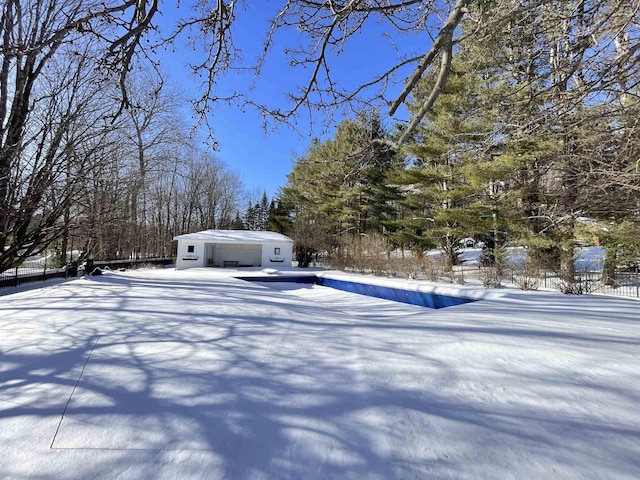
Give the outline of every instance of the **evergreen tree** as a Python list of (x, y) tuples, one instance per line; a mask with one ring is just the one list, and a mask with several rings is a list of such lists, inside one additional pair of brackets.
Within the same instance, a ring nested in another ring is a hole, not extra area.
[(250, 201), (246, 210), (244, 214), (243, 221), (243, 225), (244, 229), (251, 230), (256, 230), (257, 221), (256, 220), (256, 209), (253, 205), (251, 201)]
[(245, 229), (255, 231), (262, 231), (267, 230), (269, 222), (269, 203), (266, 192), (264, 192), (261, 201), (254, 204), (250, 201), (244, 215), (243, 224)]
[[(437, 104), (417, 129), (415, 134), (404, 150), (407, 159), (406, 164), (395, 172), (395, 180), (404, 192), (400, 204), (404, 214), (398, 222), (394, 237), (397, 242), (405, 242), (419, 250), (427, 248), (438, 247), (443, 250), (448, 267), (458, 263), (458, 255), (462, 239), (469, 236), (478, 236), (490, 230), (490, 224), (483, 213), (488, 209), (481, 194), (486, 185), (469, 183), (468, 170), (481, 161), (483, 157), (482, 145), (492, 126), (490, 121), (483, 113), (483, 99), (479, 93), (482, 85), (482, 79), (476, 72), (468, 69), (463, 55), (459, 55), (451, 70), (451, 74)], [(424, 92), (430, 91), (435, 78), (429, 75), (417, 88), (414, 100), (416, 106), (422, 103)]]
[(291, 234), (293, 218), (293, 210), (294, 212), (293, 204), (287, 200), (289, 199), (280, 192), (277, 197), (271, 201), (269, 211), (268, 230), (273, 231), (287, 235)]
[[(506, 187), (494, 197), (502, 217), (508, 219), (514, 238), (531, 247), (528, 251), (538, 258), (544, 258), (568, 279), (573, 279), (576, 218), (587, 214), (602, 218), (610, 217), (624, 203), (616, 193), (625, 182), (613, 179), (630, 178), (623, 173), (628, 165), (624, 154), (618, 155), (615, 139), (627, 136), (618, 134), (625, 110), (622, 99), (626, 90), (625, 80), (598, 71), (603, 64), (595, 59), (602, 56), (628, 59), (624, 40), (626, 25), (616, 25), (615, 16), (603, 2), (558, 2), (545, 8), (537, 18), (515, 13), (509, 25), (486, 32), (464, 46), (485, 73), (490, 69), (493, 80), (486, 93), (499, 129), (487, 140), (485, 149), (492, 155), (470, 174), (476, 182), (496, 182)], [(609, 45), (619, 51), (607, 51), (606, 42), (595, 46), (585, 41), (591, 28), (601, 28), (600, 37), (613, 39)], [(491, 4), (486, 13), (491, 14)]]
[(264, 231), (268, 229), (269, 219), (269, 207), (270, 209), (269, 201), (267, 197), (266, 190), (263, 194), (260, 204), (256, 205), (257, 211), (257, 230)]
[(288, 181), (282, 192), (288, 202), (296, 206), (296, 214), (310, 215), (317, 218), (326, 233), (336, 238), (345, 233), (364, 233), (371, 230), (382, 231), (385, 212), (389, 210), (386, 203), (391, 194), (386, 184), (385, 172), (391, 167), (396, 158), (394, 153), (382, 140), (386, 135), (380, 123), (378, 113), (369, 114), (363, 113), (355, 120), (344, 120), (337, 128), (333, 138), (322, 142), (314, 140), (304, 155), (297, 159), (292, 171), (288, 176)]

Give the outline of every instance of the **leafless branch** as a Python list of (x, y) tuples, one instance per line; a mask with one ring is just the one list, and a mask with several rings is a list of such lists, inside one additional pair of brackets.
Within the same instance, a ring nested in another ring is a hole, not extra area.
[[(394, 115), (398, 107), (404, 102), (415, 86), (422, 77), (425, 71), (432, 63), (440, 52), (444, 49), (450, 51), (453, 43), (453, 35), (465, 12), (465, 8), (469, 4), (471, 0), (458, 0), (441, 29), (432, 46), (428, 53), (424, 56), (422, 60), (406, 83), (405, 87), (398, 97), (390, 107), (389, 115)], [(444, 78), (446, 82), (447, 71)], [(438, 97), (436, 93), (434, 100)], [(441, 76), (444, 74), (441, 69)], [(421, 116), (418, 121), (422, 118)]]

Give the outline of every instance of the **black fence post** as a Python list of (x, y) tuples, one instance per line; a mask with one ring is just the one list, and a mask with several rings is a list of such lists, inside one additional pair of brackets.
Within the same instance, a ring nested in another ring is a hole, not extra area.
[(93, 272), (94, 264), (94, 260), (92, 255), (90, 258), (88, 257), (85, 262), (85, 268), (84, 273), (87, 274), (91, 274), (92, 270)]
[(78, 275), (78, 262), (76, 261), (71, 261), (67, 266), (67, 279), (69, 276), (73, 277), (77, 277)]

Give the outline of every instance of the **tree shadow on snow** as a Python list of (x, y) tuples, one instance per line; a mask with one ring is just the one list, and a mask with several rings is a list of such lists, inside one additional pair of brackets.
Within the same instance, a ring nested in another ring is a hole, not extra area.
[[(508, 476), (510, 471), (547, 475), (557, 468), (579, 473), (590, 463), (608, 476), (623, 476), (638, 465), (640, 437), (638, 423), (616, 422), (614, 417), (638, 401), (638, 388), (620, 381), (627, 370), (612, 365), (605, 382), (589, 363), (609, 349), (617, 349), (616, 366), (630, 360), (639, 340), (627, 331), (611, 332), (604, 317), (586, 315), (590, 328), (565, 328), (557, 315), (577, 322), (579, 311), (528, 304), (530, 318), (543, 320), (539, 326), (513, 315), (513, 306), (498, 302), (459, 306), (444, 312), (403, 305), (400, 315), (392, 303), (340, 294), (332, 304), (331, 295), (304, 291), (309, 287), (275, 289), (231, 279), (188, 279), (111, 274), (57, 286), (47, 300), (0, 298), (0, 312), (10, 311), (14, 320), (1, 322), (0, 429), (8, 419), (38, 417), (51, 419), (53, 450), (62, 454), (90, 453), (93, 460), (78, 464), (65, 478), (107, 477), (134, 471), (136, 478), (158, 478), (174, 467), (177, 474), (206, 478), (431, 478)], [(560, 366), (542, 355), (558, 343), (565, 344), (572, 356)], [(14, 477), (11, 460), (0, 460), (0, 477)], [(616, 404), (611, 415), (597, 414), (601, 400)], [(568, 388), (566, 381), (579, 375), (587, 377)]]

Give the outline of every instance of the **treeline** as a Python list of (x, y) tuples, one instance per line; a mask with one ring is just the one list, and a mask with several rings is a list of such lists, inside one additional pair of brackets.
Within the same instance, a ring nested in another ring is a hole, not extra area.
[[(332, 258), (344, 257), (374, 236), (385, 238), (384, 250), (411, 249), (418, 255), (430, 248), (442, 248), (449, 268), (457, 262), (462, 238), (471, 237), (487, 245), (486, 261), (493, 262), (507, 244), (528, 246), (530, 260), (542, 263), (569, 277), (573, 275), (575, 245), (595, 242), (607, 248), (608, 269), (640, 259), (640, 138), (638, 127), (640, 111), (638, 24), (629, 21), (621, 6), (587, 2), (549, 2), (533, 17), (514, 12), (509, 23), (471, 35), (474, 25), (472, 14), (461, 25), (463, 41), (458, 44), (444, 83), (441, 68), (428, 69), (413, 90), (409, 103), (410, 113), (419, 112), (436, 86), (441, 96), (400, 147), (396, 148), (408, 126), (401, 124), (384, 129), (375, 110), (341, 122), (330, 140), (315, 140), (296, 161), (278, 198), (280, 227), (295, 238), (300, 260), (304, 264), (317, 252), (325, 252)], [(597, 224), (580, 222), (581, 216), (596, 220)], [(587, 34), (598, 24), (599, 37)]]
[[(307, 88), (293, 96), (293, 111), (257, 109), (286, 122), (296, 109), (346, 108), (372, 85), (389, 85), (405, 64), (416, 68), (395, 101), (385, 101), (392, 113), (405, 107), (407, 123), (385, 126), (374, 107), (338, 124), (332, 139), (314, 141), (296, 161), (287, 183), (273, 202), (246, 197), (239, 177), (220, 160), (196, 147), (180, 117), (182, 101), (167, 88), (154, 51), (172, 42), (191, 22), (176, 24), (174, 33), (163, 39), (152, 22), (157, 5), (149, 1), (11, 0), (1, 3), (0, 122), (0, 272), (20, 264), (27, 257), (51, 246), (61, 252), (61, 262), (71, 248), (102, 258), (168, 255), (174, 234), (209, 228), (268, 228), (291, 234), (302, 266), (320, 252), (342, 259), (361, 247), (365, 239), (384, 237), (387, 251), (395, 247), (420, 253), (431, 247), (443, 248), (449, 267), (456, 262), (460, 239), (471, 236), (488, 244), (487, 261), (495, 260), (508, 242), (527, 246), (532, 260), (547, 262), (571, 276), (576, 241), (597, 242), (607, 247), (608, 269), (637, 260), (639, 231), (640, 12), (638, 0), (488, 1), (424, 2), (377, 2), (336, 10), (332, 4), (291, 0), (274, 21), (266, 45), (277, 30), (291, 27), (310, 35), (292, 64), (315, 66)], [(331, 80), (326, 54), (358, 32), (370, 15), (377, 15), (397, 34), (435, 32), (429, 51), (398, 59), (395, 67), (346, 91)], [(200, 5), (203, 15), (192, 24), (206, 26), (192, 38), (206, 41), (206, 61), (193, 71), (208, 74), (199, 113), (206, 117), (210, 103), (220, 100), (213, 90), (218, 69), (225, 72), (236, 55), (229, 36), (234, 2), (218, 2), (215, 9)], [(584, 227), (580, 216), (597, 220), (596, 226)], [(373, 105), (385, 95), (360, 98)]]
[(32, 59), (40, 71), (31, 68), (28, 51), (0, 76), (2, 91), (0, 144), (0, 271), (20, 265), (24, 259), (47, 248), (56, 251), (59, 264), (69, 260), (67, 252), (74, 250), (102, 259), (163, 256), (171, 255), (173, 235), (208, 228), (231, 228), (247, 203), (247, 195), (239, 175), (212, 154), (201, 149), (188, 135), (190, 129), (183, 120), (184, 112), (179, 96), (164, 85), (151, 81), (143, 70), (132, 71), (128, 78), (130, 107), (119, 112), (117, 85), (104, 78), (91, 58), (89, 45), (81, 56), (69, 48), (55, 52), (56, 61), (39, 64), (37, 55)]

